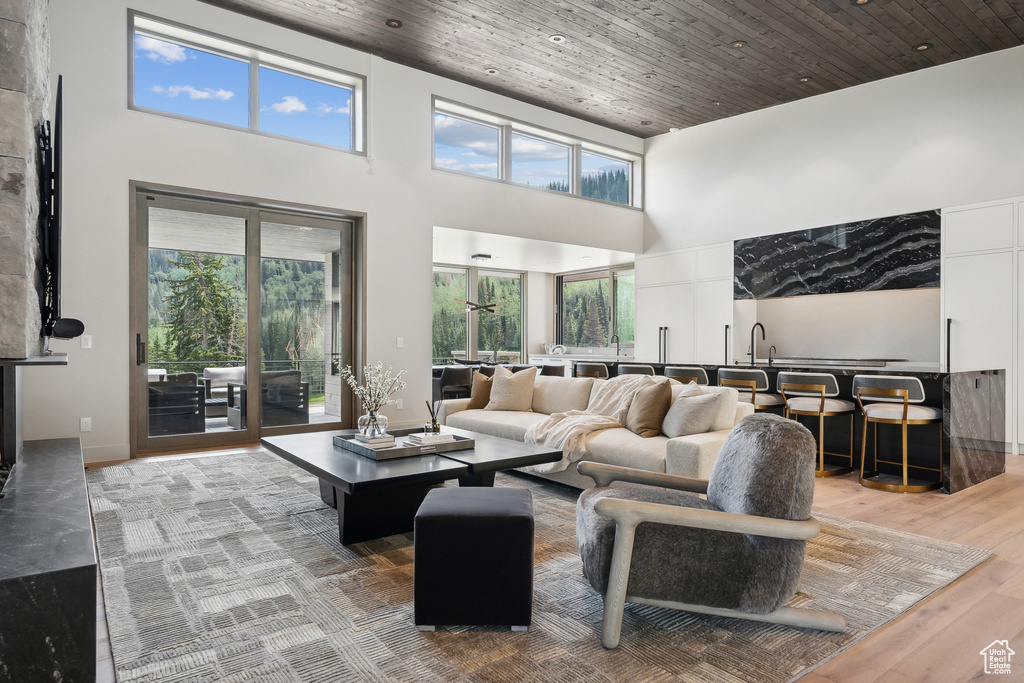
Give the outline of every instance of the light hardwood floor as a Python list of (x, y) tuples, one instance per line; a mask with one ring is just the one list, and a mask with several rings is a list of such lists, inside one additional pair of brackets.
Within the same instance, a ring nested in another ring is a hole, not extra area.
[[(991, 550), (996, 556), (840, 655), (799, 679), (805, 683), (845, 683), (882, 680), (903, 683), (922, 681), (949, 683), (991, 678), (984, 674), (981, 650), (995, 640), (1007, 640), (1016, 654), (1012, 675), (997, 677), (1002, 681), (1024, 681), (1024, 456), (1007, 456), (1007, 473), (952, 496), (940, 493), (902, 494), (877, 491), (859, 486), (855, 475), (817, 479), (814, 510), (830, 514)], [(97, 683), (115, 682), (101, 591), (97, 602)]]

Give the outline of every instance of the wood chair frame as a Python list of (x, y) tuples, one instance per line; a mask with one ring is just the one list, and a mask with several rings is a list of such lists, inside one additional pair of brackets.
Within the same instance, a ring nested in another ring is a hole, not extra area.
[[(608, 585), (604, 600), (604, 610), (601, 641), (604, 648), (613, 649), (619, 645), (625, 603), (630, 602), (698, 613), (836, 632), (845, 630), (845, 618), (834, 613), (784, 606), (770, 613), (762, 614), (632, 596), (626, 593), (637, 525), (645, 521), (728, 532), (807, 541), (820, 533), (820, 524), (812, 517), (806, 520), (788, 520), (604, 497), (594, 506), (597, 512), (614, 520), (616, 526)], [(580, 462), (577, 468), (579, 473), (593, 478), (598, 486), (607, 486), (613, 481), (638, 483), (697, 493), (707, 493), (708, 481), (591, 462)]]

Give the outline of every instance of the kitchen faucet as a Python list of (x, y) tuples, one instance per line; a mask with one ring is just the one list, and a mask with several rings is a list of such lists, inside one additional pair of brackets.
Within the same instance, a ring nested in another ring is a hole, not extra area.
[(772, 367), (773, 362), (774, 354), (777, 350), (775, 346), (771, 345), (769, 350), (768, 359), (768, 367)]
[(754, 367), (756, 357), (755, 332), (758, 327), (761, 329), (762, 336), (762, 340), (766, 340), (765, 327), (759, 322), (755, 322), (751, 330), (750, 357), (751, 355), (750, 365)]
[(616, 348), (616, 358), (618, 358), (620, 354), (620, 348), (619, 335), (615, 334), (610, 337), (610, 341), (614, 340)]

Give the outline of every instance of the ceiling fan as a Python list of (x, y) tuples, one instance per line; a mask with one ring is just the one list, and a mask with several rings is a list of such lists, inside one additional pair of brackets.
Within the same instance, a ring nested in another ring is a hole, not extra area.
[(453, 300), (466, 305), (466, 312), (479, 311), (496, 314), (497, 310), (496, 309), (504, 305), (504, 302), (499, 302), (487, 304), (482, 304), (459, 298), (453, 297)]

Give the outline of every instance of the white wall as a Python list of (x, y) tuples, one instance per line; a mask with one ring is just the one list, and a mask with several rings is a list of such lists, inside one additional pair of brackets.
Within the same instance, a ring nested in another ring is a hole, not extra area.
[[(777, 356), (832, 357), (871, 359), (901, 359), (923, 363), (938, 363), (940, 339), (937, 326), (940, 306), (940, 290), (936, 288), (922, 288), (911, 290), (892, 290), (765, 299), (753, 302), (757, 321), (764, 325), (766, 333), (764, 342), (757, 336), (758, 358), (766, 358), (771, 344), (776, 346)], [(741, 363), (749, 359), (750, 332), (753, 321), (741, 326), (738, 321), (733, 339), (735, 356)]]
[[(646, 153), (644, 255), (737, 239), (824, 226), (1020, 195), (1024, 192), (1024, 88), (1024, 47), (1018, 47), (706, 124), (647, 140)], [(796, 338), (775, 341), (781, 354), (831, 356), (881, 355), (933, 362), (939, 361), (939, 314), (936, 294), (903, 291), (883, 294), (885, 308), (873, 317), (860, 299), (826, 296), (824, 305), (809, 296), (763, 303), (737, 302), (734, 311), (734, 346), (738, 359), (744, 358), (753, 320), (765, 321), (770, 335), (801, 328), (814, 339), (813, 349)], [(882, 318), (898, 322), (906, 314), (903, 323), (884, 349), (864, 331)], [(819, 316), (821, 310), (841, 313), (828, 325)], [(853, 322), (854, 335), (841, 332)]]
[[(81, 435), (87, 462), (124, 458), (129, 454), (129, 374), (134, 358), (128, 312), (129, 180), (367, 213), (367, 346), (369, 358), (409, 369), (405, 406), (419, 406), (430, 396), (430, 290), (433, 225), (550, 240), (555, 235), (567, 242), (630, 252), (641, 251), (643, 214), (634, 210), (431, 170), (431, 95), (437, 95), (632, 152), (643, 151), (639, 139), (411, 69), (197, 2), (133, 1), (131, 9), (368, 76), (369, 143), (366, 157), (134, 111), (127, 110), (127, 4), (122, 0), (51, 0), (52, 75), (64, 74), (64, 313), (84, 320), (94, 348), (83, 351), (77, 342), (54, 342), (54, 351), (69, 353), (69, 368), (31, 369), (25, 373), (25, 438), (45, 438), (78, 435), (79, 417), (93, 417), (93, 432)], [(422, 422), (424, 415), (409, 409), (390, 413), (395, 422)], [(396, 348), (397, 336), (405, 337), (404, 349)]]
[(647, 142), (644, 254), (761, 235), (804, 229), (1024, 194), (1024, 87), (1024, 47), (1017, 47), (655, 137)]
[(527, 337), (525, 341), (527, 354), (544, 354), (544, 343), (554, 343), (555, 331), (553, 309), (555, 276), (549, 273), (533, 271), (528, 271), (526, 276), (527, 298)]

